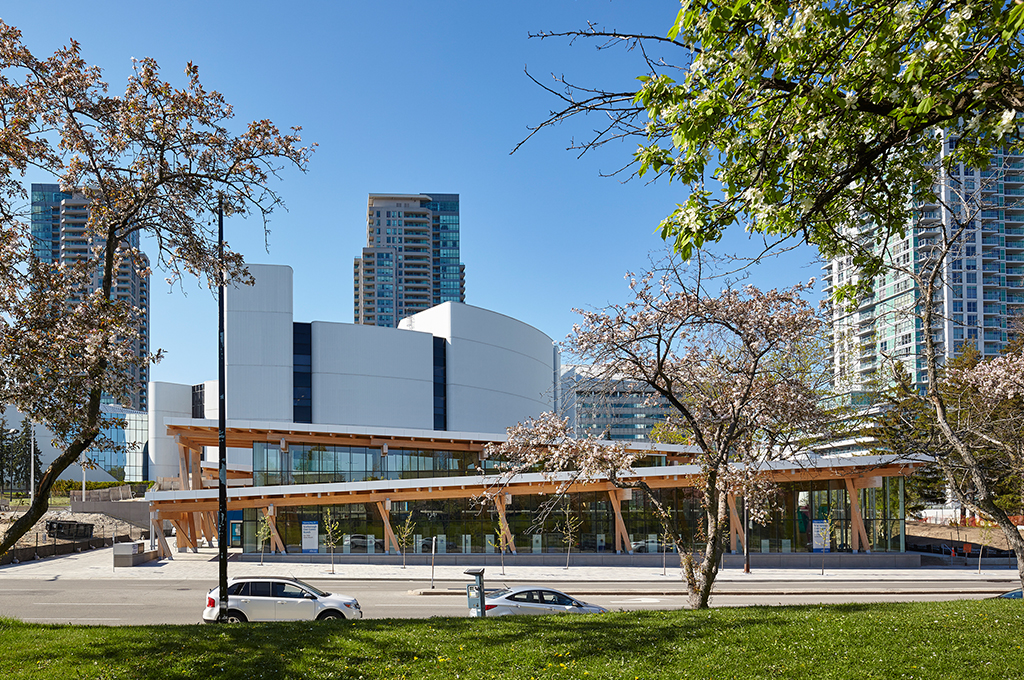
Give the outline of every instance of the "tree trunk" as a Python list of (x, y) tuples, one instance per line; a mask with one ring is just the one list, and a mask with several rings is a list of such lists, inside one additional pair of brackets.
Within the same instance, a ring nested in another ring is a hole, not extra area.
[(722, 536), (727, 510), (727, 496), (716, 486), (715, 475), (709, 475), (708, 486), (704, 493), (707, 528), (706, 543), (701, 562), (695, 569), (692, 558), (683, 566), (687, 579), (688, 603), (691, 609), (708, 609), (713, 586), (718, 573), (719, 561), (722, 555)]

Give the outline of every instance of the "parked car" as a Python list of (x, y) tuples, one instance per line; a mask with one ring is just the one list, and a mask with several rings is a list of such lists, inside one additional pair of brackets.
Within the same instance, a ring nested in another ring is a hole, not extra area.
[[(229, 580), (227, 588), (228, 594), (228, 621), (233, 623), (253, 621), (358, 619), (363, 616), (357, 599), (345, 595), (328, 593), (297, 579), (285, 577), (240, 577)], [(208, 623), (216, 622), (219, 614), (219, 586), (208, 592), (203, 620)]]
[(1002, 594), (997, 597), (1007, 599), (1022, 599), (1022, 589), (1018, 588), (1018, 589), (1007, 592)]
[[(535, 586), (519, 586), (512, 588), (507, 588), (491, 592), (485, 594), (485, 606), (486, 616), (522, 615), (531, 615), (564, 613), (607, 613), (606, 609), (597, 605), (585, 603), (555, 589)], [(478, 616), (476, 608), (470, 610), (470, 616)]]
[[(360, 534), (354, 534), (350, 536), (349, 544), (351, 552), (368, 552), (368, 548), (370, 544), (370, 540), (368, 536)], [(385, 544), (383, 539), (374, 538), (373, 543), (375, 553), (381, 553), (385, 552), (384, 548)]]

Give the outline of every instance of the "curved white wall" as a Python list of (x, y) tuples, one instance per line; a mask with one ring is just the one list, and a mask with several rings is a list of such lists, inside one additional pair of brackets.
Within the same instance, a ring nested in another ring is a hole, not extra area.
[(447, 366), (447, 427), (448, 431), (503, 433), (507, 427), (554, 408), (555, 367), (553, 342), (546, 334), (527, 324), (499, 313), (460, 303), (445, 303), (401, 321), (400, 328), (427, 332), (448, 339)]

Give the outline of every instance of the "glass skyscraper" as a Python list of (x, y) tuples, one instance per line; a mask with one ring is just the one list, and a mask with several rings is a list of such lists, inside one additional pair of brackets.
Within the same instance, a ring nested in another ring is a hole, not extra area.
[[(919, 389), (927, 385), (925, 349), (926, 332), (918, 315), (921, 293), (909, 271), (923, 272), (923, 266), (943, 242), (954, 240), (940, 272), (942, 284), (936, 296), (936, 317), (931, 330), (946, 359), (961, 353), (967, 346), (976, 349), (985, 359), (997, 356), (1013, 338), (1012, 319), (1024, 313), (1024, 157), (1005, 149), (995, 149), (991, 165), (983, 170), (958, 164), (950, 174), (942, 170), (935, 188), (943, 201), (915, 205), (913, 223), (903, 237), (887, 242), (884, 256), (896, 267), (877, 276), (872, 293), (861, 298), (854, 306), (831, 305), (833, 378), (837, 390), (853, 397), (854, 403), (863, 402), (875, 375), (887, 361), (900, 361)], [(826, 296), (858, 276), (849, 257), (834, 259), (823, 266)], [(956, 139), (945, 140), (942, 155), (952, 153)]]
[[(42, 262), (68, 264), (80, 260), (93, 257), (92, 247), (96, 245), (98, 236), (87, 231), (90, 199), (78, 193), (61, 191), (59, 184), (35, 184), (31, 184), (31, 230), (34, 255)], [(142, 320), (136, 349), (140, 356), (147, 356), (149, 347), (149, 277), (139, 273), (149, 270), (149, 259), (140, 252), (141, 262), (124, 261), (115, 274), (112, 295), (115, 300), (127, 301), (139, 311)], [(134, 409), (146, 411), (148, 372), (148, 365), (142, 363), (137, 372), (138, 389), (131, 395), (131, 403), (123, 405)], [(137, 250), (140, 244), (138, 232), (133, 232), (124, 244)], [(92, 287), (93, 291), (100, 286), (101, 278), (97, 272), (93, 276)]]
[(354, 322), (360, 324), (396, 327), (401, 319), (447, 301), (465, 302), (465, 268), (460, 259), (459, 194), (369, 194), (366, 227), (367, 245), (354, 263)]

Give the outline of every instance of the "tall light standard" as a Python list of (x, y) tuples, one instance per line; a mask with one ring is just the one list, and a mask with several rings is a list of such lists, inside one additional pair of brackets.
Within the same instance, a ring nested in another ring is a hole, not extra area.
[(34, 422), (30, 421), (30, 458), (29, 462), (30, 472), (30, 505), (34, 505), (35, 491), (35, 456), (34, 427)]
[(227, 587), (228, 573), (227, 562), (228, 556), (227, 485), (226, 446), (226, 412), (225, 383), (226, 379), (225, 358), (225, 290), (223, 221), (223, 198), (219, 195), (218, 200), (218, 323), (219, 327), (218, 350), (219, 354), (218, 383), (219, 482), (218, 487), (218, 537), (219, 559), (219, 611), (218, 620), (223, 623), (227, 623), (228, 599)]
[[(12, 503), (13, 505), (14, 485), (14, 474), (13, 453), (12, 455), (13, 448), (10, 444), (5, 442), (5, 446), (7, 446), (7, 451), (4, 459), (11, 459), (8, 465), (9, 465), (11, 484), (11, 495)], [(2, 498), (4, 474), (4, 470), (0, 467), (0, 498)], [(19, 431), (13, 428), (7, 430), (7, 435), (11, 436), (16, 435)]]

